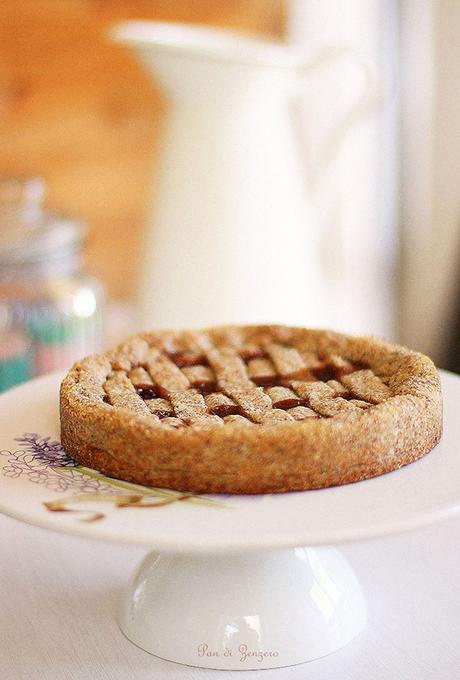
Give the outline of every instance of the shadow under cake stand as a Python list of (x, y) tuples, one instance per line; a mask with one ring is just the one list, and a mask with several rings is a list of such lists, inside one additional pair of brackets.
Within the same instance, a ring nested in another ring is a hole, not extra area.
[[(51, 375), (15, 388), (0, 397), (0, 511), (29, 523), (72, 534), (154, 547), (138, 569), (122, 597), (119, 619), (121, 630), (135, 644), (158, 657), (184, 664), (213, 669), (267, 669), (306, 662), (338, 650), (361, 632), (366, 624), (366, 603), (357, 577), (336, 546), (344, 542), (373, 539), (433, 523), (460, 511), (460, 458), (458, 454), (460, 377), (442, 372), (445, 407), (444, 437), (432, 453), (405, 468), (367, 481), (329, 489), (273, 495), (184, 497), (176, 492), (157, 492), (112, 481), (87, 469), (71, 467), (59, 443), (58, 390), (61, 375)], [(122, 503), (127, 494), (132, 505)]]

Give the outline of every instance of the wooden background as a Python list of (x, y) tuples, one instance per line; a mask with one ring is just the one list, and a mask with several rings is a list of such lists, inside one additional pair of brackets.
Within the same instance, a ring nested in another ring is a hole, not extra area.
[(154, 177), (156, 138), (166, 108), (160, 93), (144, 74), (129, 51), (109, 43), (106, 38), (108, 27), (120, 20), (135, 18), (194, 22), (231, 27), (277, 36), (282, 34), (284, 25), (283, 0), (0, 0), (0, 175), (23, 174), (44, 176), (49, 186), (48, 205), (85, 219), (92, 230), (85, 250), (88, 269), (103, 279), (111, 297), (128, 298), (134, 287), (139, 236), (145, 214), (145, 203), (151, 181)]

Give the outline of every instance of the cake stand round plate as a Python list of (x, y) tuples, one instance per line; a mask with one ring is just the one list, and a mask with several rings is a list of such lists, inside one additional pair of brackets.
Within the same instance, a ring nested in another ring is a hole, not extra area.
[(443, 439), (431, 453), (407, 467), (373, 479), (341, 487), (296, 493), (243, 496), (200, 496), (143, 487), (107, 478), (70, 460), (59, 443), (58, 389), (62, 376), (55, 374), (26, 383), (0, 396), (0, 511), (29, 523), (72, 534), (149, 546), (158, 552), (148, 556), (131, 581), (121, 606), (120, 623), (123, 633), (145, 650), (167, 659), (202, 667), (225, 669), (273, 668), (314, 659), (340, 648), (361, 631), (365, 624), (365, 603), (356, 577), (338, 550), (329, 546), (347, 541), (369, 539), (426, 525), (460, 511), (460, 459), (457, 448), (460, 437), (460, 378), (442, 372), (445, 418)]

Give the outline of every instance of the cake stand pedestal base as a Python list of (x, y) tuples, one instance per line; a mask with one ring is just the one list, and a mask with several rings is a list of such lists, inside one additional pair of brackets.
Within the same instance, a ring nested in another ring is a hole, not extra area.
[(313, 548), (305, 547), (257, 553), (217, 555), (149, 554), (140, 566), (124, 596), (119, 618), (120, 626), (126, 637), (143, 649), (161, 658), (187, 665), (223, 670), (266, 669), (298, 664), (324, 656), (344, 646), (366, 626), (366, 606), (360, 586), (349, 564), (337, 549), (330, 547)]

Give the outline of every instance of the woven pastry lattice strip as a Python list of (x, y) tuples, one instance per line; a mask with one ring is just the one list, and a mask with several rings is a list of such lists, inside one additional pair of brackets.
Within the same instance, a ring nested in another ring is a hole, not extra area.
[(137, 415), (146, 416), (163, 427), (178, 429), (183, 427), (206, 428), (225, 425), (239, 426), (254, 425), (269, 425), (282, 422), (355, 415), (391, 397), (391, 390), (373, 371), (336, 354), (321, 355), (275, 342), (238, 345), (238, 338), (231, 338), (233, 345), (214, 346), (207, 336), (190, 332), (181, 347), (175, 346), (173, 340), (165, 339), (163, 347), (152, 347), (144, 340), (137, 339), (125, 345), (110, 357), (112, 370), (103, 386), (103, 399), (107, 403)]

